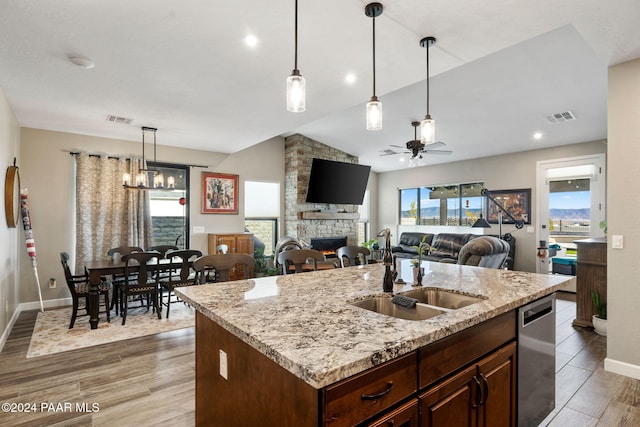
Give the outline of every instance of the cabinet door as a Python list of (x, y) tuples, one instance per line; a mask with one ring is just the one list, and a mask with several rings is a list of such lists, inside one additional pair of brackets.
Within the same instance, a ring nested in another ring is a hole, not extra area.
[(254, 252), (254, 242), (252, 234), (245, 234), (241, 235), (237, 235), (235, 249), (235, 253), (239, 253), (248, 254), (253, 256)]
[(419, 427), (419, 421), (418, 400), (415, 399), (386, 415), (366, 425), (370, 427), (381, 427), (385, 426), (392, 427)]
[(209, 253), (214, 254), (218, 253), (217, 249), (219, 245), (228, 245), (228, 253), (234, 253), (236, 245), (236, 236), (232, 234), (228, 235), (215, 235), (213, 247), (209, 247)]
[(454, 427), (476, 426), (477, 413), (478, 383), (476, 375), (477, 366), (473, 365), (441, 383), (429, 389), (420, 396), (420, 415), (422, 427)]
[(478, 424), (482, 426), (501, 427), (515, 426), (516, 422), (516, 343), (511, 343), (487, 357), (478, 363), (478, 377), (482, 384), (485, 404), (480, 407)]

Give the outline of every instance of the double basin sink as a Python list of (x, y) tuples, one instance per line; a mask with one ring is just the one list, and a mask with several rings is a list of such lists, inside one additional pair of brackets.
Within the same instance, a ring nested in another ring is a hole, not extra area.
[(394, 303), (392, 298), (387, 296), (378, 296), (350, 303), (355, 306), (388, 316), (408, 320), (425, 320), (484, 300), (484, 298), (476, 296), (471, 296), (440, 289), (426, 287), (404, 292), (401, 295), (418, 300), (416, 305), (410, 308)]

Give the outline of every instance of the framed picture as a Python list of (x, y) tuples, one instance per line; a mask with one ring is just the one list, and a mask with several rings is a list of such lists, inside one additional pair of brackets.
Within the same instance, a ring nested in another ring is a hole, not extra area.
[[(523, 220), (525, 224), (531, 224), (531, 189), (519, 189), (515, 190), (505, 190), (489, 191), (496, 201), (517, 220)], [(496, 204), (487, 197), (487, 222), (497, 224), (500, 210)], [(502, 219), (502, 224), (514, 224), (513, 220), (503, 212)]]
[(202, 172), (202, 213), (229, 214), (238, 214), (239, 184), (239, 176), (231, 174)]

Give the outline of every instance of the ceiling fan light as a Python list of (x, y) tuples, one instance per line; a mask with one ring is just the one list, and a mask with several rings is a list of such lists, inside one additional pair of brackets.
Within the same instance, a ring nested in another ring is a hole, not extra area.
[(366, 130), (378, 130), (382, 129), (382, 104), (377, 97), (373, 96), (370, 101), (366, 105)]
[(435, 142), (435, 121), (430, 117), (432, 116), (427, 115), (424, 120), (420, 123), (421, 133), (421, 143), (425, 145), (431, 144)]
[(304, 112), (306, 108), (306, 83), (304, 77), (300, 75), (299, 70), (294, 69), (291, 75), (287, 79), (287, 111), (292, 112)]

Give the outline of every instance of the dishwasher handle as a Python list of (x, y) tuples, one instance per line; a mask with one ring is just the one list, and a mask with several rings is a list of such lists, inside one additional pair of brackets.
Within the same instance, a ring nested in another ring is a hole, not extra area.
[(543, 301), (538, 305), (531, 307), (526, 310), (522, 312), (522, 320), (523, 326), (526, 326), (530, 323), (553, 312), (554, 308), (553, 299), (549, 299), (544, 301)]

